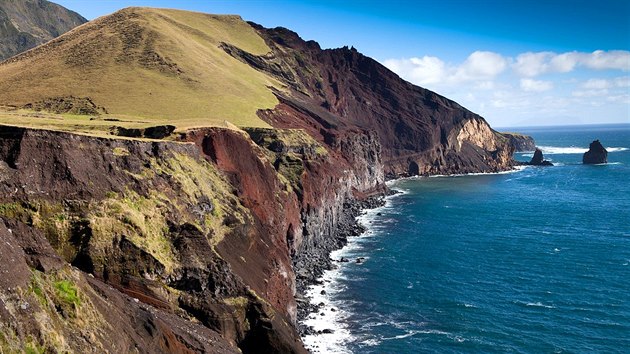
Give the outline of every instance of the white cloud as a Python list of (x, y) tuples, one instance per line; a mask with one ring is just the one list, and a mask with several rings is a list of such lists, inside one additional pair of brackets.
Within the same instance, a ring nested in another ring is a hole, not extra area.
[(495, 89), (497, 85), (496, 84), (494, 81), (482, 81), (478, 83), (475, 86), (476, 89), (485, 90), (491, 90)]
[(615, 79), (614, 80), (614, 84), (615, 86), (624, 88), (625, 87), (630, 87), (630, 76), (627, 76), (623, 77), (619, 77)]
[(585, 66), (592, 69), (597, 69), (601, 70), (606, 69), (614, 69), (626, 71), (630, 71), (630, 52), (621, 50), (607, 51), (598, 50), (590, 54), (580, 53), (579, 54), (581, 58), (580, 62)]
[(516, 57), (516, 61), (513, 65), (514, 70), (521, 76), (536, 76), (541, 74), (547, 71), (549, 66), (549, 59), (555, 54), (550, 52), (540, 52), (536, 53), (528, 52), (519, 55)]
[(391, 70), (415, 83), (422, 85), (437, 83), (443, 81), (446, 75), (446, 64), (437, 57), (429, 56), (425, 56), (421, 58), (414, 57), (407, 59), (392, 59), (386, 60), (383, 64)]
[(572, 96), (577, 97), (594, 97), (605, 96), (609, 93), (608, 89), (602, 88), (604, 89), (597, 89), (577, 90), (572, 92)]
[(625, 104), (627, 105), (630, 104), (630, 94), (629, 94), (625, 93), (627, 94), (613, 95), (606, 98), (609, 102)]
[(598, 78), (590, 79), (586, 81), (579, 85), (580, 88), (587, 89), (594, 89), (596, 90), (616, 88), (625, 88), (630, 87), (630, 76), (626, 76), (622, 77), (619, 77), (611, 79), (604, 79)]
[(607, 80), (603, 79), (590, 79), (580, 85), (581, 88), (588, 89), (606, 89), (610, 87), (611, 87), (611, 82)]
[(520, 80), (520, 86), (522, 90), (530, 92), (541, 92), (551, 90), (553, 87), (553, 83), (549, 81), (534, 80), (532, 79), (525, 78)]
[(466, 60), (466, 61), (457, 68), (454, 76), (457, 81), (484, 80), (492, 79), (504, 71), (508, 65), (508, 61), (501, 55), (493, 52), (483, 51), (474, 51)]
[(448, 85), (472, 81), (486, 81), (482, 84), (487, 90), (492, 83), (489, 81), (501, 73), (508, 67), (508, 60), (499, 54), (493, 52), (481, 51), (475, 51), (462, 63), (458, 65), (448, 65), (438, 57), (428, 56), (386, 60), (382, 63), (391, 70), (397, 73), (402, 77), (410, 81), (420, 85), (429, 85), (433, 84)]
[[(473, 111), (482, 115), (492, 123), (500, 126), (548, 124), (555, 122), (562, 124), (574, 123), (578, 121), (597, 123), (599, 118), (611, 121), (628, 121), (630, 100), (630, 51), (567, 52), (563, 53), (545, 52), (527, 52), (513, 57), (505, 56), (495, 52), (475, 51), (460, 62), (451, 63), (434, 56), (428, 56), (386, 60), (384, 64), (404, 78), (453, 99)], [(607, 70), (611, 72), (597, 74), (597, 70)], [(609, 76), (615, 70), (619, 76)]]
[(529, 52), (523, 53), (517, 56), (513, 68), (516, 73), (522, 76), (529, 77), (537, 76), (546, 73), (564, 73), (572, 71), (578, 67), (583, 67), (596, 70), (615, 70), (630, 71), (630, 51), (619, 50), (607, 51), (598, 50), (591, 53), (573, 51), (560, 54), (549, 52)]
[(573, 51), (568, 53), (565, 53), (557, 55), (553, 54), (549, 62), (549, 67), (552, 71), (557, 72), (564, 73), (572, 71), (578, 65), (578, 61)]

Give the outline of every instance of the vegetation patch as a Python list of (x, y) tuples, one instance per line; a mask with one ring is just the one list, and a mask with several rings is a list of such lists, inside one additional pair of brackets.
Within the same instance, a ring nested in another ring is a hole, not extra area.
[(12, 203), (6, 203), (0, 204), (0, 216), (3, 216), (7, 218), (20, 220), (21, 221), (26, 222), (31, 214), (31, 212), (24, 206), (20, 203), (14, 202)]
[(115, 147), (112, 152), (114, 156), (122, 157), (125, 156), (129, 156), (130, 153), (129, 152), (126, 148), (120, 147)]
[(277, 129), (255, 128), (245, 128), (246, 131), (255, 143), (263, 148), (268, 159), (274, 166), (279, 176), (279, 178), (285, 185), (289, 191), (295, 191), (299, 196), (302, 192), (302, 186), (301, 181), (304, 170), (304, 161), (315, 160), (328, 156), (328, 150), (302, 129)]
[(228, 305), (235, 307), (244, 308), (248, 305), (249, 302), (247, 298), (243, 296), (238, 296), (240, 297), (232, 297), (223, 299), (223, 302)]
[(115, 197), (106, 199), (95, 206), (89, 217), (95, 244), (100, 244), (104, 250), (109, 245), (114, 237), (125, 237), (134, 244), (148, 253), (164, 265), (167, 270), (171, 270), (176, 266), (177, 262), (169, 236), (169, 231), (165, 217), (168, 210), (167, 202), (168, 198), (157, 193), (152, 194), (146, 197), (129, 190), (121, 197)]
[(69, 305), (77, 306), (81, 304), (81, 300), (80, 300), (78, 291), (75, 285), (71, 282), (67, 280), (62, 280), (52, 283), (56, 291), (57, 297), (62, 301)]

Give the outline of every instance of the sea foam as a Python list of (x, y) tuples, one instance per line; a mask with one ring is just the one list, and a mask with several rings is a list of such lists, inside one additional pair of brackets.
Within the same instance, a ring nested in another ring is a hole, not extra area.
[[(538, 148), (542, 150), (543, 154), (553, 155), (554, 154), (582, 154), (589, 150), (587, 148), (571, 146), (569, 147), (545, 146), (539, 146)], [(626, 151), (630, 148), (624, 147), (606, 147), (606, 149), (609, 153), (614, 152)], [(531, 156), (531, 154), (527, 154), (523, 156)]]
[[(351, 314), (343, 308), (348, 305), (335, 299), (335, 294), (342, 290), (339, 280), (344, 280), (343, 269), (351, 264), (355, 266), (354, 262), (338, 263), (338, 267), (324, 272), (319, 285), (311, 285), (305, 294), (311, 303), (317, 306), (324, 304), (317, 311), (309, 314), (303, 323), (311, 327), (318, 333), (306, 335), (302, 339), (307, 349), (314, 353), (352, 353), (343, 345), (355, 340), (347, 327), (346, 320)], [(368, 229), (362, 236), (349, 238), (346, 246), (330, 253), (330, 259), (337, 260), (343, 257), (350, 258), (355, 258), (357, 253), (361, 248), (361, 241), (372, 234), (373, 230)], [(369, 226), (382, 210), (391, 209), (391, 199), (394, 195), (385, 198), (385, 205), (381, 207), (367, 210), (361, 215), (356, 218), (359, 223)], [(379, 341), (373, 338), (372, 345), (378, 345)], [(362, 256), (364, 262), (368, 260), (368, 256)], [(322, 333), (328, 329), (332, 333)], [(398, 195), (406, 193), (401, 191)]]

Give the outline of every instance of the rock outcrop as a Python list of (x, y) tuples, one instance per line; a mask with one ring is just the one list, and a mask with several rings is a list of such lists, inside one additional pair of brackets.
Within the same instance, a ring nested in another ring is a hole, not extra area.
[(607, 163), (607, 156), (608, 152), (600, 142), (599, 140), (594, 140), (589, 146), (589, 150), (584, 153), (582, 160), (584, 164), (600, 164)]
[(536, 148), (532, 158), (528, 164), (528, 165), (537, 166), (553, 166), (553, 165), (550, 161), (546, 160), (544, 160), (544, 157), (541, 149)]
[(515, 152), (528, 152), (536, 150), (535, 140), (530, 136), (517, 133), (500, 133), (508, 139), (510, 144), (515, 147)]
[(88, 21), (78, 14), (63, 7), (45, 0), (10, 0), (8, 1), (0, 1), (0, 61), (8, 58), (44, 43)]

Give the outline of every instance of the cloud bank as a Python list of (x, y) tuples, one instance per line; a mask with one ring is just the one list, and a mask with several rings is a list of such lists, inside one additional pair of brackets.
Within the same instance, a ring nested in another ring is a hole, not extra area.
[(566, 124), (594, 119), (630, 122), (630, 51), (618, 50), (588, 52), (575, 51), (562, 53), (546, 52), (525, 52), (511, 57), (490, 51), (475, 51), (459, 63), (448, 62), (434, 56), (428, 56), (385, 60), (383, 64), (406, 80), (435, 91), (454, 99), (465, 106), (489, 119), (493, 124), (510, 125), (549, 124), (557, 117), (564, 117), (565, 121), (557, 123)]

